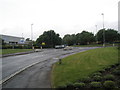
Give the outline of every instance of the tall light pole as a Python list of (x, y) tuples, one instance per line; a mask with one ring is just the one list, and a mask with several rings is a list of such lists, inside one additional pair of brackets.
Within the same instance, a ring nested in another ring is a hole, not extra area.
[(31, 38), (32, 50), (33, 48), (33, 40), (32, 42), (33, 38), (33, 26), (32, 28), (33, 24), (31, 24)]
[(96, 29), (96, 43), (98, 43), (97, 32), (97, 25), (95, 25)]
[(104, 13), (100, 14), (103, 16), (103, 47), (105, 47), (105, 31), (104, 28), (105, 30), (104, 25)]

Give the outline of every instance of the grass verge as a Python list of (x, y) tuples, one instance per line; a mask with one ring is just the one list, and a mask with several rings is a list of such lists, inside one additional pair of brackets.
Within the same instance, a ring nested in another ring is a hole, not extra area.
[[(88, 45), (73, 45), (73, 47), (102, 47), (104, 45), (102, 44), (92, 44)], [(105, 45), (108, 46), (113, 46), (113, 44), (107, 44)], [(118, 44), (114, 44), (116, 46), (118, 46)]]
[(0, 54), (4, 55), (5, 54), (9, 54), (22, 52), (32, 51), (32, 49), (0, 49)]
[(69, 83), (73, 83), (77, 81), (78, 80), (82, 80), (80, 79), (85, 78), (87, 77), (93, 73), (106, 67), (110, 65), (114, 64), (118, 62), (118, 52), (117, 48), (113, 47), (109, 47), (105, 48), (100, 48), (87, 51), (75, 54), (62, 59), (62, 63), (60, 66), (58, 62), (57, 63), (53, 65), (52, 74), (52, 78), (51, 76), (52, 81), (52, 85), (55, 89), (55, 87), (67, 85)]

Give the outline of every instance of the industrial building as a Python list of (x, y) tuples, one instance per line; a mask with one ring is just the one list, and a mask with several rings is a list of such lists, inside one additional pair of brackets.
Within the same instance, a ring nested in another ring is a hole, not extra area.
[(14, 36), (4, 35), (0, 34), (0, 39), (1, 37), (2, 41), (3, 39), (6, 44), (24, 44), (25, 42), (25, 41), (23, 37), (18, 37)]

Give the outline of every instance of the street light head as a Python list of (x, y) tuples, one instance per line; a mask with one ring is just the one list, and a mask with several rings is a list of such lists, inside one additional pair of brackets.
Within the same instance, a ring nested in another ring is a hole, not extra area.
[(104, 15), (104, 13), (100, 14), (103, 15)]

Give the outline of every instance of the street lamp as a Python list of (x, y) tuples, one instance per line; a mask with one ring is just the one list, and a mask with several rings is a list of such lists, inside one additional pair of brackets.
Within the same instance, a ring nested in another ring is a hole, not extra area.
[(33, 24), (31, 24), (31, 38), (32, 50), (33, 48), (33, 40), (32, 42), (33, 36), (33, 26), (32, 28)]
[(105, 30), (104, 25), (104, 13), (100, 14), (103, 16), (103, 47), (105, 47), (105, 31), (104, 28)]
[(96, 29), (96, 43), (98, 43), (97, 32), (97, 25), (95, 25)]

